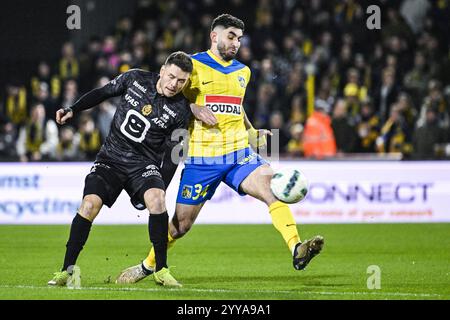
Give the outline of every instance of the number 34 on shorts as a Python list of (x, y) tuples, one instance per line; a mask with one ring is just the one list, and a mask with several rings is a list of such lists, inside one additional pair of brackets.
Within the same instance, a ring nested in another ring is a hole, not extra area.
[(204, 199), (207, 196), (210, 185), (203, 186), (202, 184), (197, 184), (193, 186), (189, 185), (184, 185), (182, 189), (182, 198), (187, 199), (191, 199), (195, 201), (200, 199)]

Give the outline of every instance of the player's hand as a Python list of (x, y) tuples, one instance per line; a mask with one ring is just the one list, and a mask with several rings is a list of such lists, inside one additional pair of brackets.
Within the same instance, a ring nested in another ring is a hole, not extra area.
[(252, 128), (248, 130), (249, 142), (253, 148), (262, 148), (267, 146), (267, 136), (273, 136), (273, 134), (270, 130), (264, 129), (260, 129), (258, 130), (254, 128)]
[(56, 113), (56, 122), (60, 125), (64, 125), (67, 121), (68, 120), (73, 117), (73, 111), (69, 108), (60, 108)]
[(191, 110), (195, 117), (197, 119), (209, 126), (214, 126), (218, 123), (217, 119), (214, 114), (209, 108), (195, 104), (190, 104)]

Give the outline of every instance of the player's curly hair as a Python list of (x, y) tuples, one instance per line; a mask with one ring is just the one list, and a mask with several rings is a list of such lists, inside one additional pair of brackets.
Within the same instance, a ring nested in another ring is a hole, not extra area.
[(243, 31), (245, 30), (245, 25), (243, 21), (229, 14), (223, 14), (217, 17), (216, 17), (212, 23), (211, 30), (212, 31), (218, 26), (222, 26), (226, 29), (232, 27), (234, 27)]
[(166, 60), (165, 65), (168, 66), (173, 64), (174, 65), (178, 66), (181, 70), (185, 72), (192, 73), (193, 69), (193, 65), (192, 60), (190, 56), (184, 52), (180, 51), (178, 51), (169, 55), (169, 56)]

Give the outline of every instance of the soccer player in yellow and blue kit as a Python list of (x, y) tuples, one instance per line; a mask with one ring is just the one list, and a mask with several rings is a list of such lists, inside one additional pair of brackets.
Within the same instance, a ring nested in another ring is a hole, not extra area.
[[(247, 66), (235, 60), (244, 30), (244, 23), (237, 18), (227, 14), (222, 14), (213, 21), (210, 37), (212, 45), (210, 50), (192, 56), (194, 68), (190, 81), (183, 91), (185, 96), (192, 102), (191, 108), (196, 117), (205, 119), (205, 113), (210, 113), (207, 121), (192, 120), (189, 127), (190, 138), (189, 143), (189, 150), (178, 191), (176, 211), (169, 228), (168, 241), (169, 249), (175, 241), (185, 235), (190, 229), (206, 201), (211, 199), (220, 182), (224, 182), (241, 195), (249, 195), (264, 202), (268, 206), (275, 228), (280, 232), (293, 256), (293, 267), (298, 270), (304, 269), (311, 259), (321, 251), (324, 239), (319, 235), (301, 243), (293, 215), (288, 206), (275, 198), (270, 189), (270, 183), (273, 172), (268, 163), (251, 149), (249, 140), (254, 140), (256, 145), (264, 145), (267, 130), (255, 130), (248, 120), (242, 107), (246, 89), (250, 80), (251, 72)], [(116, 283), (134, 283), (153, 273), (155, 262), (155, 256), (153, 248), (142, 264), (128, 268), (119, 275)], [(202, 118), (195, 114), (204, 112)]]

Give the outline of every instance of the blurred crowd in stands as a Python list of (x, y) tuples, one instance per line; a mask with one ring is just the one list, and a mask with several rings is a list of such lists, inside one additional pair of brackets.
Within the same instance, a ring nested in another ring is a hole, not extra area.
[[(0, 160), (27, 161), (54, 160), (58, 161), (93, 160), (108, 133), (118, 100), (112, 99), (80, 115), (68, 125), (61, 127), (55, 124), (55, 111), (61, 107), (71, 106), (82, 94), (96, 87), (104, 85), (114, 77), (132, 68), (139, 68), (156, 71), (172, 51), (182, 50), (191, 54), (209, 49), (209, 28), (214, 17), (222, 13), (230, 13), (244, 20), (246, 28), (238, 59), (252, 69), (252, 79), (247, 89), (244, 107), (255, 128), (279, 129), (280, 154), (292, 157), (324, 158), (356, 153), (397, 154), (406, 159), (442, 159), (450, 156), (450, 0), (363, 1), (349, 0), (260, 0), (256, 1), (236, 0), (225, 1), (213, 0), (141, 0), (134, 16), (122, 17), (108, 36), (102, 38), (94, 36), (78, 52), (70, 41), (62, 45), (60, 61), (43, 61), (38, 64), (33, 78), (8, 83), (6, 88), (0, 88)], [(365, 23), (370, 15), (365, 12), (368, 4), (377, 4), (381, 9), (381, 30), (369, 30)], [(314, 74), (314, 109), (308, 112), (308, 93), (307, 78)]]

